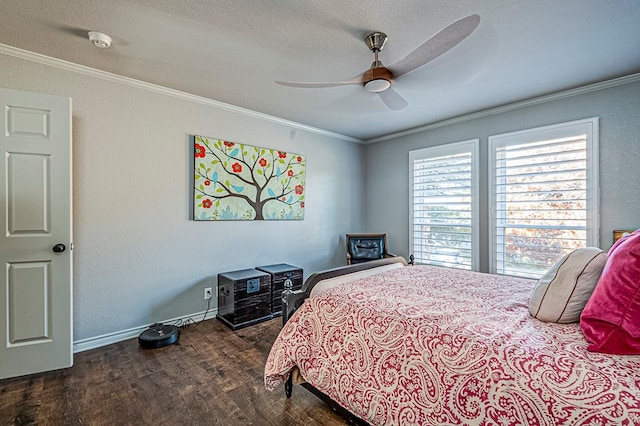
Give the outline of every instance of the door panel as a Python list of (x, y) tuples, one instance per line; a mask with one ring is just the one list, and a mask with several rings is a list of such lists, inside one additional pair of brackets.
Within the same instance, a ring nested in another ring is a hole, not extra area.
[(10, 264), (7, 284), (8, 290), (8, 326), (9, 330), (8, 347), (47, 342), (51, 342), (51, 331), (49, 314), (51, 310), (50, 301), (48, 295), (51, 291), (49, 278), (50, 262), (23, 262), (25, 263)]
[(11, 207), (8, 212), (8, 227), (7, 232), (9, 236), (43, 234), (49, 234), (50, 226), (50, 215), (51, 211), (50, 204), (51, 194), (50, 175), (50, 155), (15, 153), (7, 153), (7, 171), (6, 176), (8, 195), (7, 205)]
[[(3, 155), (0, 161), (0, 264), (4, 269), (0, 276), (0, 379), (67, 367), (72, 365), (72, 279), (71, 160), (71, 99), (62, 97), (0, 89), (0, 105), (2, 112), (0, 123), (0, 148)], [(65, 250), (52, 250), (58, 244), (64, 244)]]

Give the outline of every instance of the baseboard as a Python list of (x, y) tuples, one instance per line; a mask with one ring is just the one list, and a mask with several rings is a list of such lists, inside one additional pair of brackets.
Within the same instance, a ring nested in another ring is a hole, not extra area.
[[(74, 341), (73, 346), (73, 352), (76, 353), (98, 348), (111, 344), (138, 337), (142, 332), (148, 328), (151, 324), (142, 326), (120, 331), (84, 339)], [(194, 313), (180, 317), (157, 321), (164, 324), (176, 324), (180, 322), (184, 322), (190, 319), (195, 321), (208, 320), (216, 317), (217, 309), (211, 309), (206, 313), (206, 317), (202, 318), (206, 311)]]

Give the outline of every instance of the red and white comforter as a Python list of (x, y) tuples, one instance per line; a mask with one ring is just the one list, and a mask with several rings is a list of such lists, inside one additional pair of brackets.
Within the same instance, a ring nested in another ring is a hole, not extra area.
[(283, 328), (272, 348), (265, 367), (265, 386), (272, 391), (283, 384), (293, 367), (297, 366), (305, 380), (358, 416), (375, 425), (413, 425), (424, 424), (447, 425), (627, 425), (640, 424), (640, 356), (614, 356), (589, 352), (578, 324), (561, 325), (541, 322), (530, 317), (527, 304), (534, 281), (427, 266), (401, 268), (340, 285), (307, 300)]

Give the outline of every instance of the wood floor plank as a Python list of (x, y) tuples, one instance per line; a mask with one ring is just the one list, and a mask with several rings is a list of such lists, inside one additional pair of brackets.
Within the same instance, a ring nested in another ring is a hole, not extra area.
[(281, 318), (276, 319), (235, 331), (230, 330), (214, 318), (182, 329), (179, 343), (158, 349), (141, 349), (136, 338), (75, 355), (72, 368), (0, 381), (0, 425), (226, 425), (306, 425), (343, 425), (348, 424), (320, 400), (301, 387), (295, 387), (293, 397), (288, 401), (283, 392), (269, 392), (264, 389), (262, 376), (267, 355), (281, 325)]

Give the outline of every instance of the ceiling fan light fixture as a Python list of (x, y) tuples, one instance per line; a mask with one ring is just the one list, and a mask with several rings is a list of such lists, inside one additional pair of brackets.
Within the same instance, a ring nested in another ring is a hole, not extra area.
[(370, 92), (376, 93), (385, 91), (391, 86), (391, 82), (389, 80), (382, 78), (371, 80), (364, 84), (365, 89)]
[(391, 86), (393, 79), (393, 75), (381, 62), (376, 59), (371, 65), (371, 67), (363, 75), (363, 85), (365, 89), (370, 92), (377, 93), (385, 91)]
[(87, 33), (89, 39), (93, 44), (93, 45), (99, 48), (107, 48), (111, 46), (112, 40), (108, 35), (100, 32), (95, 31), (91, 31)]

